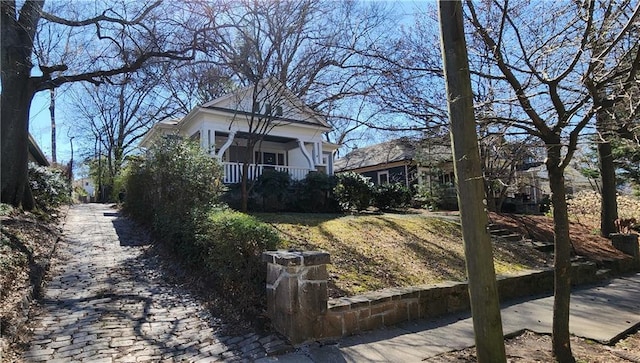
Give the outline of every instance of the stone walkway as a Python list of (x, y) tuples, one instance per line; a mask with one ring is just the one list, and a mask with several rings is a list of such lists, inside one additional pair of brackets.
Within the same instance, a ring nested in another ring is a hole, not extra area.
[(149, 242), (147, 237), (135, 230), (128, 220), (120, 217), (116, 210), (101, 204), (84, 204), (71, 207), (64, 228), (64, 237), (57, 247), (60, 261), (54, 264), (49, 274), (52, 278), (45, 288), (41, 309), (31, 324), (33, 331), (31, 346), (23, 355), (24, 361), (71, 362), (139, 362), (178, 361), (201, 362), (228, 361), (250, 361), (290, 349), (279, 335), (260, 336), (254, 333), (238, 336), (223, 335), (224, 324), (210, 314), (198, 300), (179, 287), (164, 282), (157, 258), (144, 255)]

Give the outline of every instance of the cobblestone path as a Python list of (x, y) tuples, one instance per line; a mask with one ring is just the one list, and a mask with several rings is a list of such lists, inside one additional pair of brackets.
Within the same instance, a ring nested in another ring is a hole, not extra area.
[(60, 261), (53, 265), (50, 273), (52, 277), (44, 290), (41, 308), (30, 324), (34, 329), (30, 348), (22, 356), (26, 362), (42, 361), (53, 362), (148, 362), (169, 361), (209, 362), (218, 361), (249, 361), (286, 349), (287, 345), (278, 335), (262, 336), (252, 333), (241, 336), (228, 336), (220, 334), (223, 323), (211, 315), (196, 298), (180, 288), (163, 281), (157, 259), (143, 254), (148, 242), (147, 237), (136, 231), (128, 220), (119, 216), (116, 210), (100, 204), (83, 204), (70, 207), (64, 230), (64, 237), (57, 247)]

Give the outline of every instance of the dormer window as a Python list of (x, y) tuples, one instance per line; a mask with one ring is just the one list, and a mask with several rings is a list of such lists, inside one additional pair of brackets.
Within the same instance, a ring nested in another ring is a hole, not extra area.
[(272, 112), (274, 111), (271, 103), (266, 103), (265, 106), (265, 110), (264, 114), (268, 116), (282, 116), (283, 114), (283, 109), (281, 105), (276, 105), (275, 108), (275, 113)]

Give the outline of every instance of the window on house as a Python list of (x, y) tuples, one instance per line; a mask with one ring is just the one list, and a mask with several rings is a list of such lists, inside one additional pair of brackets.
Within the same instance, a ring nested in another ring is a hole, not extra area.
[(253, 104), (252, 112), (255, 113), (259, 113), (260, 111), (260, 103), (257, 101), (256, 100)]
[(265, 106), (264, 114), (268, 116), (282, 116), (283, 114), (283, 110), (281, 105), (279, 105), (275, 106), (275, 110), (271, 103), (266, 103)]
[(378, 184), (381, 185), (388, 184), (389, 182), (389, 171), (381, 171), (377, 173), (378, 180)]
[(285, 157), (284, 153), (272, 152), (263, 152), (255, 151), (255, 162), (259, 164), (268, 165), (278, 165), (285, 166)]

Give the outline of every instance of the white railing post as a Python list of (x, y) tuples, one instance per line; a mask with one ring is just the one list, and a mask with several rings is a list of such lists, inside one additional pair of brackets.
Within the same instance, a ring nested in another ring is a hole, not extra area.
[[(227, 162), (222, 163), (224, 173), (223, 182), (227, 184), (239, 183), (241, 181), (242, 169), (243, 163)], [(291, 177), (291, 179), (296, 181), (304, 179), (310, 171), (308, 168), (293, 167), (280, 165), (268, 165), (269, 167), (273, 167), (276, 171), (287, 172)], [(256, 164), (250, 164), (248, 168), (248, 180), (254, 180), (263, 174), (266, 165), (262, 164), (254, 165)]]

